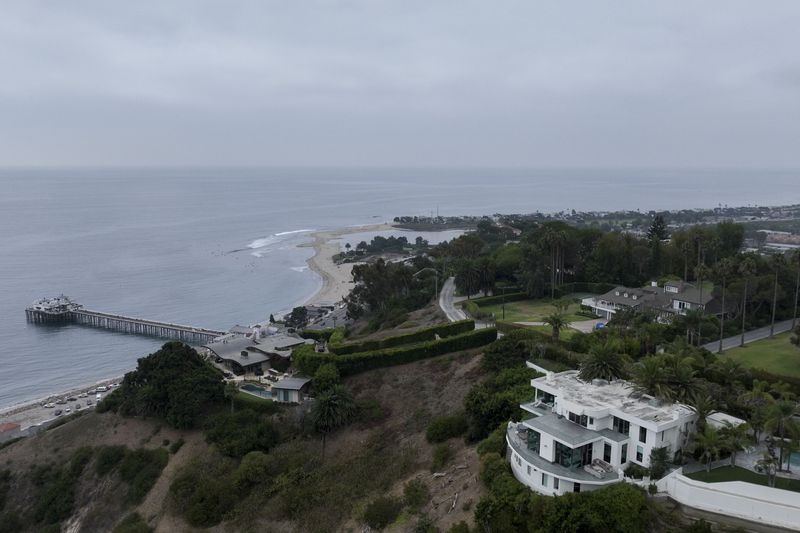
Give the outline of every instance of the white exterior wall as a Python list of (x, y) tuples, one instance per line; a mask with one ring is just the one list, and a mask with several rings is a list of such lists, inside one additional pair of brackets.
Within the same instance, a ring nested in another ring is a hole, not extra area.
[(555, 439), (551, 436), (545, 433), (540, 432), (540, 446), (539, 455), (544, 459), (551, 462), (555, 461)]
[(796, 530), (800, 529), (800, 498), (796, 492), (789, 491), (743, 482), (706, 483), (694, 480), (682, 475), (679, 470), (659, 481), (659, 489), (664, 490), (674, 499), (684, 505), (710, 512), (735, 517), (768, 525)]
[[(510, 461), (512, 472), (516, 479), (530, 488), (542, 494), (549, 495), (562, 495), (570, 492), (574, 492), (574, 482), (558, 478), (558, 489), (555, 488), (555, 476), (543, 471), (528, 463), (508, 445), (508, 454)], [(586, 483), (582, 483), (580, 488), (581, 492), (587, 492), (599, 489), (610, 485), (609, 484), (601, 485)], [(547, 474), (547, 486), (542, 484), (542, 473)]]

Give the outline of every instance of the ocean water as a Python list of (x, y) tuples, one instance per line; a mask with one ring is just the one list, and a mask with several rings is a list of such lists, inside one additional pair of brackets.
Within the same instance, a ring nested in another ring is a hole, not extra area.
[[(44, 327), (25, 323), (24, 308), (39, 297), (66, 294), (91, 309), (220, 329), (256, 321), (305, 301), (318, 290), (321, 280), (305, 266), (312, 249), (299, 247), (313, 230), (379, 223), (400, 215), (445, 215), (548, 211), (708, 207), (727, 205), (799, 203), (800, 173), (791, 171), (570, 170), (514, 169), (327, 169), (269, 168), (149, 169), (0, 169), (0, 406), (36, 398), (123, 372), (135, 366), (136, 359), (156, 349), (164, 341), (75, 326)], [(344, 237), (355, 244), (366, 235)]]

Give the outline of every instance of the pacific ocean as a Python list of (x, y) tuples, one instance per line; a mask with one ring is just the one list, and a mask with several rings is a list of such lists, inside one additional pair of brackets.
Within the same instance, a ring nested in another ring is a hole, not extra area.
[(611, 169), (259, 168), (127, 168), (49, 169), (0, 169), (0, 406), (21, 402), (119, 374), (135, 366), (136, 359), (155, 350), (164, 341), (75, 326), (43, 327), (26, 323), (23, 310), (35, 299), (64, 293), (91, 309), (219, 329), (255, 322), (306, 300), (321, 286), (318, 276), (304, 267), (313, 250), (296, 246), (306, 241), (310, 231), (384, 222), (398, 215), (443, 215), (546, 212), (566, 210), (677, 209), (723, 205), (773, 205), (799, 203), (797, 171)]

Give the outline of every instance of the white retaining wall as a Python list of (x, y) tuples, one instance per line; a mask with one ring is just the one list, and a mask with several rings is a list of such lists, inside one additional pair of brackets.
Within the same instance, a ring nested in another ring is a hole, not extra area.
[(730, 482), (707, 483), (691, 479), (683, 475), (679, 469), (657, 482), (659, 491), (667, 492), (671, 498), (686, 506), (715, 513), (794, 530), (800, 530), (800, 493), (740, 481)]

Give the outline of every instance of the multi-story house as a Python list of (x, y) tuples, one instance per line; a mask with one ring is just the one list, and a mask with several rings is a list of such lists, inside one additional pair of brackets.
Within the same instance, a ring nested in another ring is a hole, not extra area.
[(510, 423), (507, 431), (508, 455), (515, 477), (535, 491), (550, 495), (593, 490), (621, 481), (624, 469), (632, 464), (649, 467), (651, 450), (667, 446), (670, 458), (689, 444), (696, 417), (694, 411), (687, 406), (676, 403), (663, 403), (654, 398), (634, 392), (630, 382), (595, 380), (588, 384), (579, 379), (577, 370), (558, 373), (549, 373), (530, 382), (536, 391), (536, 401), (520, 406), (533, 416), (518, 423)]
[(604, 294), (596, 296), (584, 298), (581, 303), (590, 308), (595, 314), (609, 320), (620, 310), (650, 311), (655, 313), (661, 321), (667, 322), (676, 314), (685, 314), (689, 310), (700, 309), (713, 314), (721, 314), (721, 309), (709, 290), (703, 291), (691, 284), (680, 281), (670, 281), (660, 288), (655, 281), (648, 286), (640, 288), (631, 288), (619, 286)]

